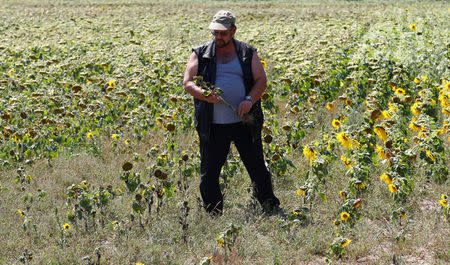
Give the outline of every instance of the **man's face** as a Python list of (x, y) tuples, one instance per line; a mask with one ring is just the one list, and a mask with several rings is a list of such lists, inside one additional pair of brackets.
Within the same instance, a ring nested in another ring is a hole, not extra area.
[(230, 43), (234, 35), (236, 28), (234, 27), (230, 27), (229, 29), (225, 30), (214, 30), (211, 32), (213, 36), (214, 41), (216, 45), (216, 47), (222, 48), (228, 46)]

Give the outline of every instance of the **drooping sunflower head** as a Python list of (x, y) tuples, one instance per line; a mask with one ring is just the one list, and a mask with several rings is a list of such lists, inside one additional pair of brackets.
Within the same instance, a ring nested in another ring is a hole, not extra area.
[(345, 191), (340, 191), (339, 194), (342, 199), (345, 200), (345, 199), (347, 195)]
[(344, 133), (346, 132), (340, 132), (342, 133), (338, 133), (336, 137), (343, 146), (348, 149), (353, 149), (353, 143), (349, 137)]
[(333, 111), (335, 109), (335, 105), (332, 103), (328, 102), (326, 105), (326, 107), (328, 110)]
[(374, 131), (382, 141), (386, 141), (388, 137), (387, 136), (386, 130), (382, 126), (378, 126), (374, 128)]
[(343, 248), (349, 245), (351, 241), (350, 239), (345, 239), (345, 240), (341, 245), (342, 249)]
[(389, 184), (389, 189), (391, 193), (397, 193), (398, 191), (398, 187), (397, 189), (396, 185), (392, 184)]

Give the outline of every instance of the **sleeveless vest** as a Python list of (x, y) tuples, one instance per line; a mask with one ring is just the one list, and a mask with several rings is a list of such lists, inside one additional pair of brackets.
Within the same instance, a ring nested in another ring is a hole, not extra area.
[[(191, 50), (196, 53), (198, 60), (198, 71), (197, 75), (202, 76), (204, 81), (214, 85), (216, 78), (216, 67), (217, 67), (215, 51), (215, 44), (213, 40), (211, 40)], [(201, 141), (209, 141), (210, 129), (213, 118), (213, 112), (214, 104), (194, 98), (194, 105), (195, 109), (194, 113), (195, 119), (195, 126)], [(254, 84), (251, 65), (253, 54), (256, 50), (252, 46), (238, 40), (233, 39), (239, 61), (242, 68), (246, 93), (248, 95)], [(243, 124), (250, 129), (253, 141), (261, 137), (261, 131), (263, 123), (263, 113), (261, 107), (261, 100), (257, 100), (253, 105), (249, 113), (253, 118), (251, 122)]]

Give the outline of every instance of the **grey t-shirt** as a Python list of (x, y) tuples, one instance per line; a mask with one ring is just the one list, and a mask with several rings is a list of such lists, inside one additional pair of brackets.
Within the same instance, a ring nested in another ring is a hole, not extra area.
[[(235, 59), (228, 63), (224, 64), (217, 64), (216, 81), (214, 86), (222, 89), (224, 93), (220, 96), (237, 109), (239, 105), (245, 98), (245, 88), (242, 69), (237, 56), (236, 55)], [(213, 123), (218, 124), (228, 124), (242, 121), (242, 118), (228, 106), (221, 101), (215, 104), (214, 103)]]

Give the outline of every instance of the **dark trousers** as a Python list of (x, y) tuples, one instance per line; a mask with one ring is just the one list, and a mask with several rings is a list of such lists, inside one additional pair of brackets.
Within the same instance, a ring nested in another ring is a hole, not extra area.
[(209, 141), (200, 141), (201, 165), (201, 173), (200, 190), (205, 208), (208, 212), (215, 213), (221, 213), (223, 209), (223, 196), (220, 190), (219, 183), (219, 175), (229, 152), (231, 142), (233, 141), (238, 151), (246, 169), (251, 179), (257, 200), (264, 206), (269, 207), (275, 207), (281, 204), (274, 194), (271, 179), (271, 175), (265, 165), (263, 155), (262, 142), (260, 137), (252, 142), (250, 131), (241, 123), (235, 123), (222, 125), (218, 124), (212, 124)]

